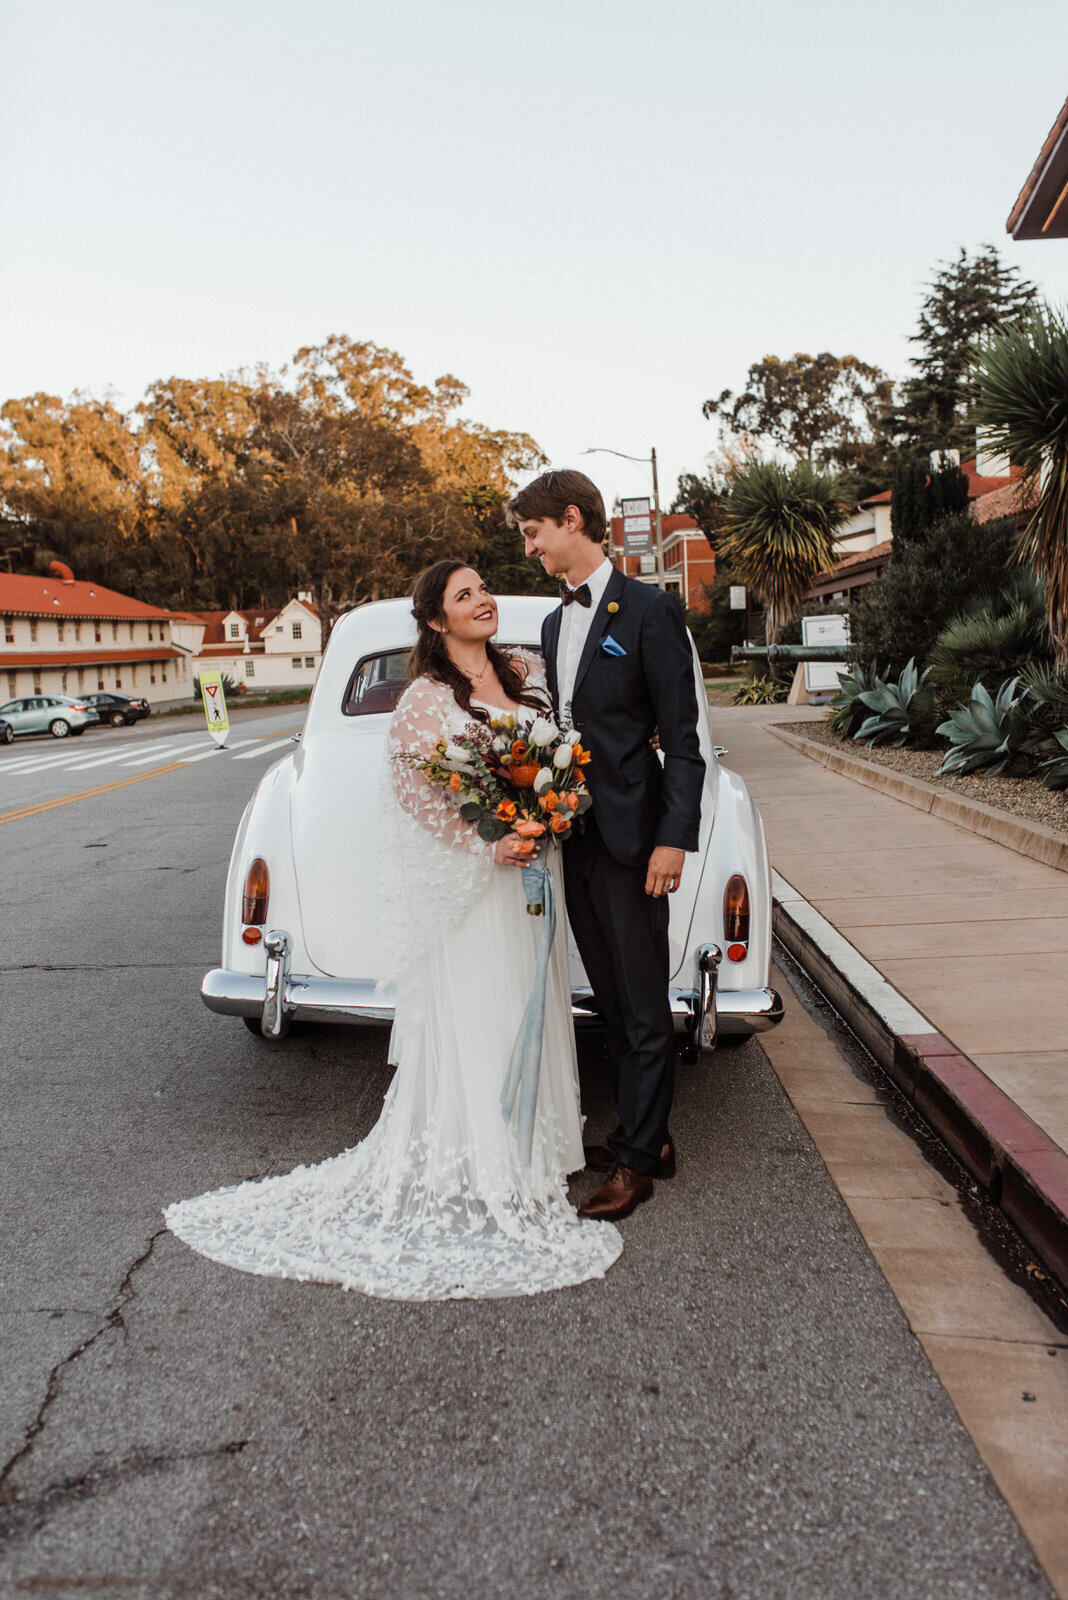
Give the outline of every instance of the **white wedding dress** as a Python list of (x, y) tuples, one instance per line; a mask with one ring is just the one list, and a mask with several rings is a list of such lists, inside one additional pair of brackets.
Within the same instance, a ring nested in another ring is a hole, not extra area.
[[(407, 1300), (516, 1296), (556, 1289), (602, 1276), (622, 1251), (622, 1240), (613, 1225), (580, 1219), (566, 1197), (566, 1175), (583, 1167), (577, 1064), (571, 1016), (563, 885), (558, 849), (549, 850), (557, 899), (557, 929), (549, 969), (542, 1064), (531, 1165), (523, 1166), (516, 1148), (515, 1112), (506, 1124), (500, 1106), (502, 1084), (531, 987), (543, 918), (527, 916), (519, 870), (495, 864), (492, 850), (462, 818), (452, 797), (397, 757), (412, 751), (428, 752), (440, 735), (460, 732), (468, 720), (446, 687), (424, 677), (408, 687), (392, 719), (383, 777), (378, 843), (382, 978), (396, 996), (389, 1060), (397, 1066), (377, 1124), (360, 1144), (317, 1165), (223, 1189), (167, 1208), (168, 1227), (197, 1251), (217, 1261), (254, 1273), (334, 1283), (375, 1296)], [(544, 686), (540, 660), (524, 655), (528, 685)]]

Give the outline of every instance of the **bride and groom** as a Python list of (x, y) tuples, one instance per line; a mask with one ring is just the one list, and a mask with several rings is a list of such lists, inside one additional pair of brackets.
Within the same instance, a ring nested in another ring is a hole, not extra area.
[[(623, 1248), (616, 1223), (676, 1170), (669, 1126), (676, 1050), (669, 1002), (668, 897), (679, 886), (686, 852), (697, 850), (704, 763), (698, 746), (696, 682), (681, 610), (672, 598), (615, 570), (602, 553), (607, 521), (602, 496), (589, 478), (575, 471), (550, 471), (524, 488), (508, 505), (529, 556), (562, 580), (561, 602), (542, 626), (542, 656), (496, 646), (496, 602), (475, 571), (460, 561), (441, 561), (419, 576), (412, 593), (417, 639), (409, 664), (409, 682), (392, 719), (383, 768), (378, 849), (382, 976), (395, 995), (390, 1061), (396, 1068), (379, 1119), (365, 1140), (329, 1160), (178, 1203), (165, 1212), (170, 1228), (203, 1255), (250, 1272), (336, 1283), (376, 1296), (415, 1300), (531, 1294), (603, 1276)], [(448, 791), (430, 782), (417, 764), (441, 741), (505, 713), (549, 716), (578, 732), (591, 757), (584, 828), (548, 854), (558, 905), (564, 904), (591, 985), (615, 1082), (618, 1124), (605, 1145), (584, 1147), (564, 928), (550, 950), (534, 1134), (529, 1161), (520, 1158), (514, 1112), (502, 1117), (501, 1087), (537, 967), (540, 920), (526, 916), (517, 872), (529, 849), (513, 833), (495, 843), (482, 838)], [(605, 1176), (576, 1212), (567, 1197), (567, 1176), (586, 1166)]]

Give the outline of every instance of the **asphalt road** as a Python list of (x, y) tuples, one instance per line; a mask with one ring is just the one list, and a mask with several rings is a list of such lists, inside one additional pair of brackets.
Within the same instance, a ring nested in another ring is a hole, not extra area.
[[(291, 1600), (701, 1597), (706, 1600), (1003, 1600), (1050, 1591), (757, 1043), (721, 1051), (709, 1068), (682, 1068), (674, 1123), (681, 1172), (625, 1225), (626, 1251), (604, 1281), (533, 1299), (412, 1306), (370, 1300), (332, 1288), (247, 1276), (199, 1258), (161, 1227), (168, 1201), (335, 1153), (373, 1125), (389, 1076), (380, 1032), (312, 1029), (271, 1047), (200, 1004), (200, 974), (217, 961), (222, 885), (234, 827), (267, 758), (219, 754), (182, 766), (166, 748), (162, 760), (84, 768), (1, 769), (0, 840), (2, 922), (2, 1390), (0, 1453), (0, 1594)], [(151, 756), (152, 726), (40, 749), (41, 757)], [(611, 1117), (597, 1045), (584, 1045), (584, 1087), (594, 1135)], [(282, 708), (239, 729), (264, 747), (299, 724), (303, 708)]]

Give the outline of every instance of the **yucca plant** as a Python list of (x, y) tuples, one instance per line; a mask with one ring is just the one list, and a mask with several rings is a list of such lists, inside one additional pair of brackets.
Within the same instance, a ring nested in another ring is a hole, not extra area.
[(904, 745), (910, 735), (914, 704), (919, 690), (928, 673), (918, 674), (914, 659), (910, 659), (895, 683), (877, 678), (871, 687), (862, 691), (858, 698), (869, 714), (859, 726), (852, 737), (872, 745), (889, 744), (895, 748)]
[(834, 731), (846, 737), (853, 738), (861, 722), (869, 715), (869, 709), (860, 699), (861, 694), (879, 682), (876, 662), (867, 667), (854, 662), (846, 672), (838, 672), (839, 692), (827, 703), (830, 711), (830, 724)]
[(1011, 327), (981, 348), (972, 362), (976, 386), (975, 421), (989, 431), (990, 442), (1023, 470), (1022, 490), (1034, 500), (1034, 511), (1020, 540), (1019, 557), (1036, 571), (1045, 583), (1048, 621), (1058, 666), (1068, 666), (1068, 316), (1046, 305), (1026, 321)]
[(1007, 769), (1012, 772), (1025, 771), (1038, 744), (1027, 695), (1018, 691), (1019, 678), (1012, 678), (1003, 684), (994, 700), (982, 683), (975, 683), (968, 704), (955, 709), (938, 728), (938, 733), (949, 739), (951, 747), (943, 759), (937, 775), (960, 775), (980, 771), (995, 775)]
[(755, 459), (738, 468), (730, 478), (719, 549), (722, 560), (729, 565), (737, 582), (755, 591), (765, 609), (765, 642), (775, 643), (784, 625), (801, 604), (818, 574), (834, 565), (834, 537), (850, 514), (838, 496), (836, 479), (803, 459), (790, 469), (776, 461)]
[(1038, 770), (1042, 774), (1043, 782), (1047, 788), (1057, 791), (1068, 789), (1068, 728), (1055, 730), (1051, 740), (1042, 746), (1043, 751), (1053, 751), (1041, 764)]
[(931, 686), (946, 706), (960, 702), (975, 682), (980, 680), (991, 690), (1011, 677), (1019, 677), (1025, 668), (1050, 664), (1052, 648), (1047, 624), (1045, 592), (1040, 581), (1030, 569), (1019, 569), (1011, 575), (996, 597), (977, 597), (942, 629), (928, 659)]
[(780, 703), (788, 697), (789, 686), (767, 675), (751, 677), (735, 691), (732, 697), (732, 705), (751, 705)]

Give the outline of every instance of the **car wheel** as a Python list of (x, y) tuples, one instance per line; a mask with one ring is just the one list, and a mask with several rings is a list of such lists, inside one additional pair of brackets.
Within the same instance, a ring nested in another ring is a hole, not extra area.
[(109, 719), (111, 726), (116, 727), (123, 726), (126, 720), (122, 713), (116, 711), (111, 714)]
[(14, 731), (10, 725), (5, 725), (0, 732), (0, 739), (5, 743), (12, 743), (14, 739)]
[(50, 725), (49, 730), (53, 737), (58, 738), (65, 738), (71, 733), (70, 724), (64, 718), (56, 718)]

